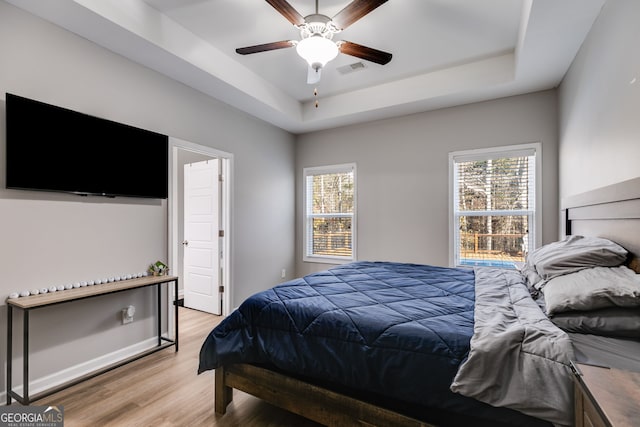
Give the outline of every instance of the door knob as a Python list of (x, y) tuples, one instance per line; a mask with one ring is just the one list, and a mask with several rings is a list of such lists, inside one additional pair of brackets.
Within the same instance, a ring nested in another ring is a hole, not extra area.
[(188, 246), (188, 242), (189, 241), (185, 240), (181, 243), (185, 246)]

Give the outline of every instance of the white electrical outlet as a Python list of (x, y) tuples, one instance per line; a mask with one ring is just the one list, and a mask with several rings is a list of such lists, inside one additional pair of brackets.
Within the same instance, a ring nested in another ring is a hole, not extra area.
[(281, 277), (283, 280), (286, 276), (286, 269), (283, 268), (281, 271)]
[(127, 307), (122, 309), (121, 313), (122, 317), (122, 325), (126, 324), (134, 322), (133, 321), (133, 317), (135, 313), (135, 306), (131, 305)]

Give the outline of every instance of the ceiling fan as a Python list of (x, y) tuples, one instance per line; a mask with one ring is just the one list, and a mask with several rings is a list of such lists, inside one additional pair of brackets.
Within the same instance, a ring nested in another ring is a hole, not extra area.
[(389, 0), (354, 0), (332, 18), (318, 13), (318, 0), (316, 0), (316, 13), (303, 17), (285, 0), (265, 0), (276, 10), (300, 30), (301, 40), (286, 40), (235, 49), (237, 53), (243, 55), (292, 47), (296, 47), (297, 53), (308, 62), (309, 68), (307, 83), (312, 85), (320, 80), (321, 70), (327, 63), (336, 57), (339, 52), (345, 54), (383, 65), (391, 61), (392, 54), (344, 40), (332, 41), (334, 35), (340, 32)]

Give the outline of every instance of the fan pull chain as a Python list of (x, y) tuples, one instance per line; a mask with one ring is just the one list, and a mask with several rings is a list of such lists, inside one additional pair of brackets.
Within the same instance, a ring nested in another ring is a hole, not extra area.
[(318, 108), (319, 104), (319, 102), (317, 98), (318, 94), (318, 92), (317, 88), (314, 88), (314, 97), (316, 98), (315, 103), (315, 108)]

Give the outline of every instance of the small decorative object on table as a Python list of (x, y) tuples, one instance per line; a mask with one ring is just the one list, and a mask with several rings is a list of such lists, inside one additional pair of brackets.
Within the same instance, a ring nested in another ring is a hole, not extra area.
[(169, 269), (167, 265), (160, 261), (158, 261), (155, 263), (150, 265), (149, 268), (148, 272), (154, 275), (152, 276), (163, 276), (167, 274), (168, 274)]

